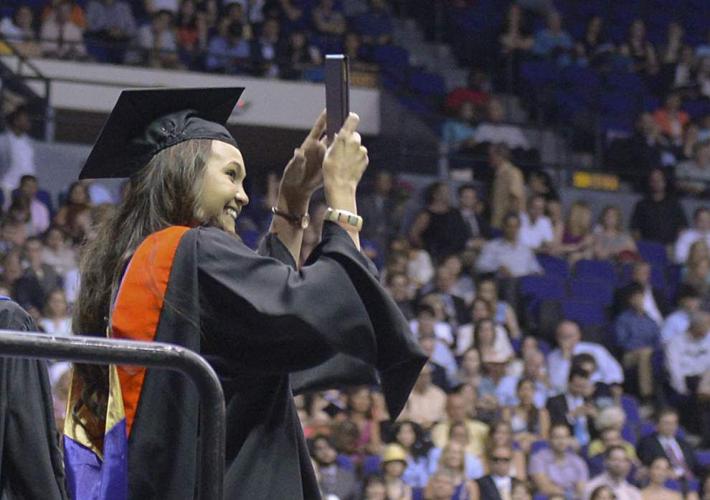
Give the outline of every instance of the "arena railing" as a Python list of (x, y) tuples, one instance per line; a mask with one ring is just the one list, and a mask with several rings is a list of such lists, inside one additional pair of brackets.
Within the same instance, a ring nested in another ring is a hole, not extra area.
[(222, 500), (225, 453), (225, 407), (223, 391), (216, 373), (204, 358), (191, 350), (175, 345), (157, 342), (142, 342), (82, 336), (62, 337), (6, 330), (0, 330), (0, 356), (4, 357), (63, 360), (88, 364), (128, 364), (177, 371), (188, 377), (194, 384), (200, 396), (199, 428), (200, 432), (198, 461), (200, 465), (197, 494), (200, 500)]

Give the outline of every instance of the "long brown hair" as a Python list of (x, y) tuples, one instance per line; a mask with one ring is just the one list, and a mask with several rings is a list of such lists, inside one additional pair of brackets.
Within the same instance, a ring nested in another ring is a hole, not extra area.
[[(73, 328), (76, 334), (104, 337), (109, 323), (111, 304), (116, 295), (125, 267), (141, 242), (152, 233), (173, 225), (194, 225), (201, 219), (197, 205), (206, 161), (211, 149), (211, 140), (200, 139), (186, 141), (158, 152), (131, 180), (131, 186), (125, 198), (116, 211), (97, 228), (94, 238), (84, 244), (80, 266), (81, 284), (73, 315)], [(105, 366), (76, 364), (75, 370), (81, 381), (82, 390), (76, 406), (73, 410), (76, 415), (83, 405), (100, 420), (105, 413), (106, 397), (108, 390), (107, 370)]]

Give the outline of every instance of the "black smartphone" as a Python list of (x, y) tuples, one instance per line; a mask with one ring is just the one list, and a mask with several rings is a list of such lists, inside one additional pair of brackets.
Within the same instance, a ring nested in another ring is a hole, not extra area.
[(340, 130), (349, 113), (349, 68), (347, 56), (340, 54), (326, 54), (325, 65), (326, 99), (327, 119), (327, 132), (328, 140), (331, 141), (336, 133)]

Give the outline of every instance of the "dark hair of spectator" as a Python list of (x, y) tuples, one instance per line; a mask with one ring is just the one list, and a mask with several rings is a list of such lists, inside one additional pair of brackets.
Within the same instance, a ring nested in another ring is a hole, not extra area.
[[(227, 32), (230, 37), (237, 38), (242, 38), (243, 34), (243, 27), (241, 23), (236, 22), (232, 22), (228, 27)], [(237, 5), (239, 4), (235, 4), (233, 5)]]
[(678, 410), (672, 407), (664, 407), (659, 410), (656, 415), (656, 416), (655, 420), (657, 424), (663, 417), (670, 415), (673, 415), (677, 417), (679, 416), (679, 414)]
[(436, 313), (435, 309), (431, 306), (427, 304), (420, 304), (417, 308), (417, 317), (421, 314), (427, 314), (433, 317), (436, 317)]
[(593, 355), (586, 353), (580, 353), (573, 356), (571, 360), (571, 366), (577, 368), (582, 367), (582, 365), (590, 363), (597, 367), (597, 362)]
[(330, 437), (324, 434), (320, 433), (307, 440), (308, 451), (311, 456), (314, 456), (315, 444), (319, 441), (325, 441), (331, 448), (336, 449)]
[(25, 104), (21, 104), (16, 107), (6, 115), (6, 120), (9, 125), (14, 125), (17, 119), (23, 115), (29, 115), (29, 109)]
[(36, 176), (32, 175), (23, 175), (20, 180), (20, 186), (29, 181), (39, 182)]
[(507, 145), (503, 143), (495, 143), (490, 145), (489, 152), (505, 159), (506, 160), (510, 159), (510, 151)]
[(392, 430), (392, 438), (388, 442), (393, 443), (402, 444), (397, 441), (397, 436), (402, 428), (403, 426), (410, 426), (415, 436), (415, 440), (409, 451), (413, 457), (426, 456), (432, 445), (425, 439), (426, 434), (418, 423), (408, 420), (404, 420), (396, 423)]
[(406, 273), (398, 272), (392, 272), (394, 273), (389, 273), (386, 278), (386, 283), (384, 283), (388, 286), (391, 286), (396, 278), (404, 278), (408, 281), (410, 280), (409, 279)]
[(702, 297), (699, 291), (695, 286), (684, 283), (680, 285), (678, 290), (677, 297), (677, 301), (679, 302), (686, 299), (699, 299)]
[(580, 378), (589, 379), (592, 375), (587, 371), (579, 367), (571, 367), (569, 375), (567, 380), (571, 382), (574, 378)]
[(431, 204), (434, 200), (434, 198), (436, 191), (447, 184), (441, 182), (435, 182), (428, 185), (425, 189), (423, 195), (424, 203), (427, 205)]
[(640, 294), (644, 295), (644, 288), (641, 284), (637, 283), (632, 283), (627, 286), (625, 296), (625, 302), (628, 307), (633, 296)]
[(710, 213), (710, 209), (709, 208), (705, 206), (701, 206), (696, 209), (693, 213), (693, 220), (695, 221), (704, 213)]
[(589, 500), (597, 500), (599, 499), (601, 494), (605, 492), (608, 492), (612, 494), (612, 498), (616, 498), (615, 495), (609, 486), (605, 485), (600, 485), (593, 490), (589, 498)]
[(478, 193), (477, 189), (476, 189), (475, 185), (474, 185), (470, 183), (466, 183), (458, 187), (457, 192), (459, 196), (464, 192), (468, 190), (471, 190), (477, 193)]

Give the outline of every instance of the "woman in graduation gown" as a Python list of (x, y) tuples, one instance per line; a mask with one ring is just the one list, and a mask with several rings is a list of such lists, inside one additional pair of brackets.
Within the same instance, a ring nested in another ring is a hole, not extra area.
[[(97, 237), (88, 244), (82, 264), (82, 286), (76, 309), (75, 328), (81, 334), (100, 334), (108, 329), (112, 337), (177, 343), (199, 352), (213, 365), (221, 380), (227, 404), (225, 499), (314, 499), (320, 496), (292, 397), (295, 387), (317, 387), (364, 377), (381, 385), (392, 418), (398, 416), (425, 358), (412, 341), (405, 320), (379, 284), (373, 264), (359, 252), (358, 232), (363, 221), (357, 216), (354, 193), (369, 160), (356, 129), (359, 118), (351, 114), (326, 151), (324, 113), (285, 169), (270, 231), (255, 254), (235, 236), (235, 219), (248, 200), (241, 184), (246, 174), (244, 158), (224, 125), (243, 89), (125, 90), (120, 97), (79, 177), (131, 177), (131, 189), (114, 218), (98, 229)], [(163, 370), (118, 367), (128, 440), (128, 497), (144, 499), (191, 498), (196, 486), (196, 453), (198, 438), (198, 394), (181, 375)], [(69, 416), (91, 435), (97, 435), (106, 406), (108, 379), (106, 370), (79, 365), (75, 378)], [(322, 183), (330, 209), (320, 243), (300, 270), (297, 262), (310, 196)]]

